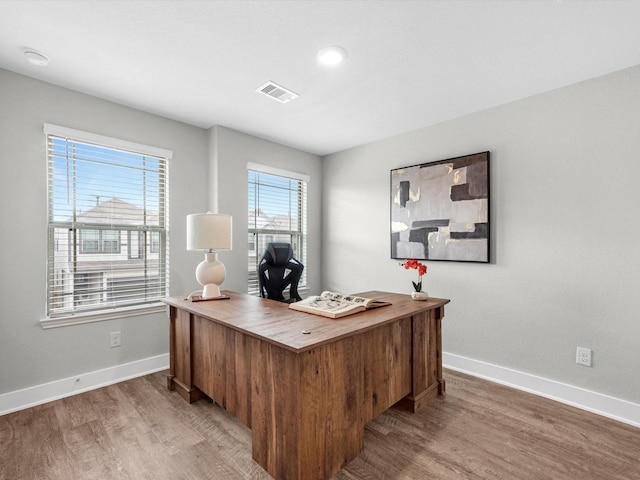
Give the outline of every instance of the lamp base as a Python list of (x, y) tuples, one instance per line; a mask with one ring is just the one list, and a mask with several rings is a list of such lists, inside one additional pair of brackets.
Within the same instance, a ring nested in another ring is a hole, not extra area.
[(212, 283), (204, 286), (202, 297), (204, 299), (209, 299), (216, 298), (221, 296), (219, 285), (217, 285)]
[(223, 294), (221, 296), (217, 297), (208, 298), (204, 298), (200, 295), (194, 295), (190, 297), (191, 302), (200, 302), (211, 301), (226, 300), (231, 298), (230, 296)]
[(226, 274), (225, 266), (217, 260), (215, 252), (205, 252), (205, 258), (198, 266), (196, 270), (196, 278), (203, 287), (202, 299), (216, 298), (221, 296), (220, 288), (219, 286), (224, 282)]

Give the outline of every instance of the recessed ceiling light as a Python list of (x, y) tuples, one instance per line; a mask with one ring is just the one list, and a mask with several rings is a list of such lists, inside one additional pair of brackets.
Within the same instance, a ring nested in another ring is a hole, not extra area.
[(340, 64), (346, 57), (346, 51), (342, 47), (336, 46), (329, 46), (323, 48), (318, 51), (317, 58), (318, 64), (326, 66), (334, 66)]
[(31, 50), (25, 50), (24, 54), (26, 58), (31, 64), (39, 66), (46, 66), (50, 60), (45, 55), (35, 51)]

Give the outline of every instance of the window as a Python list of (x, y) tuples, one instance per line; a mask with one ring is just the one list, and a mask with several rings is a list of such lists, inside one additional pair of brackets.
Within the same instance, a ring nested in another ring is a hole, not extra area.
[(48, 188), (48, 240), (47, 317), (43, 322), (63, 317), (117, 314), (130, 310), (142, 311), (145, 307), (156, 306), (168, 291), (168, 201), (167, 168), (172, 152), (57, 126), (46, 124), (44, 130), (47, 138)]
[(128, 258), (133, 259), (142, 259), (145, 252), (145, 248), (144, 237), (143, 232), (133, 231), (127, 231), (128, 245)]
[[(248, 166), (248, 203), (249, 207), (248, 218), (248, 294), (259, 295), (258, 272), (258, 264), (269, 242), (284, 242), (291, 243), (295, 256), (302, 264), (306, 264), (307, 250), (307, 190), (308, 176), (251, 163)], [(306, 286), (306, 269), (298, 287), (303, 290)]]
[(84, 254), (89, 253), (120, 253), (120, 240), (119, 238), (120, 232), (117, 231), (84, 229), (80, 231), (80, 252)]

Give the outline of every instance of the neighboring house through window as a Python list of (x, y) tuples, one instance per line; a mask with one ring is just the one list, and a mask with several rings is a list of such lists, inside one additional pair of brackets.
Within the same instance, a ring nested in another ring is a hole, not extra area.
[[(305, 265), (307, 257), (307, 184), (310, 178), (306, 175), (252, 163), (248, 163), (248, 174), (248, 290), (248, 294), (259, 295), (258, 265), (269, 242), (286, 242), (292, 245), (295, 258)], [(299, 290), (303, 292), (306, 287), (306, 268), (299, 284)]]
[(91, 315), (122, 314), (123, 310), (142, 310), (146, 307), (157, 306), (168, 293), (168, 179), (167, 170), (171, 152), (156, 148), (52, 125), (46, 123), (44, 130), (47, 138), (48, 188), (48, 240), (47, 319)]

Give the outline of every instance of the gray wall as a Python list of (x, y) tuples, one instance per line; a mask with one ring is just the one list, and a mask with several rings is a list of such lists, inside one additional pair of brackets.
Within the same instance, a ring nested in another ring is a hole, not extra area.
[[(7, 392), (166, 353), (168, 349), (168, 332), (166, 314), (160, 313), (43, 330), (38, 321), (45, 316), (46, 291), (47, 213), (47, 178), (44, 127), (45, 122), (172, 150), (174, 155), (169, 168), (170, 199), (171, 291), (183, 292), (193, 276), (194, 268), (183, 247), (185, 235), (185, 216), (207, 201), (206, 178), (199, 174), (207, 160), (206, 131), (121, 106), (15, 74), (0, 69), (0, 126), (2, 175), (0, 179), (0, 224), (4, 227), (0, 244), (0, 306), (0, 393)], [(122, 331), (123, 347), (109, 349), (109, 333), (113, 331)]]
[[(308, 256), (305, 266), (310, 292), (316, 292), (320, 289), (321, 275), (321, 261), (320, 236), (322, 166), (321, 157), (219, 126), (211, 128), (211, 133), (215, 140), (215, 146), (210, 153), (212, 163), (217, 170), (217, 174), (211, 174), (210, 206), (218, 205), (218, 212), (233, 215), (233, 251), (219, 253), (219, 259), (225, 264), (228, 274), (223, 287), (236, 291), (247, 292), (247, 255), (248, 247), (247, 224), (248, 220), (247, 163), (250, 162), (267, 165), (281, 169), (309, 175), (311, 179), (308, 186)], [(241, 275), (231, 276), (228, 271), (245, 272)], [(216, 176), (220, 181), (215, 181)]]
[[(165, 314), (160, 313), (43, 330), (38, 322), (45, 315), (46, 277), (47, 174), (43, 126), (45, 122), (159, 147), (174, 151), (169, 169), (170, 291), (173, 296), (199, 289), (195, 276), (195, 268), (202, 258), (202, 254), (185, 250), (187, 214), (216, 209), (234, 215), (234, 251), (219, 254), (227, 269), (227, 280), (222, 288), (246, 291), (247, 160), (312, 175), (309, 192), (310, 212), (310, 249), (309, 282), (317, 289), (320, 283), (319, 241), (321, 164), (319, 157), (216, 126), (208, 131), (122, 106), (35, 80), (0, 69), (0, 161), (3, 169), (0, 178), (0, 223), (3, 229), (0, 243), (0, 394), (168, 353), (168, 323)], [(122, 331), (123, 347), (109, 349), (109, 332)]]
[[(323, 161), (323, 287), (349, 293), (374, 289), (409, 293), (414, 276), (389, 257), (389, 171), (394, 168), (488, 150), (491, 154), (491, 212), (493, 247), (491, 265), (431, 261), (423, 283), (430, 295), (452, 299), (445, 316), (443, 348), (447, 352), (536, 375), (635, 402), (640, 402), (640, 261), (638, 208), (640, 204), (640, 66), (328, 156)], [(575, 364), (576, 346), (591, 348), (594, 352), (592, 369)]]

